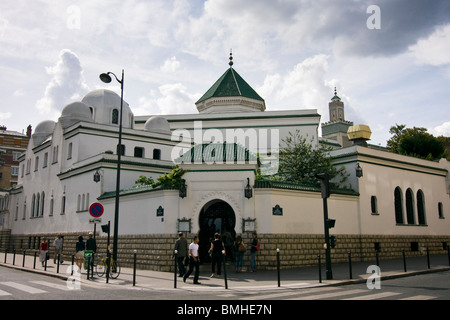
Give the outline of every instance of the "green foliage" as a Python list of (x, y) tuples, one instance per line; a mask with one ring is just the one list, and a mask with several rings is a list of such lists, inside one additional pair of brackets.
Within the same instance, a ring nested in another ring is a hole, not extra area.
[(181, 185), (182, 176), (188, 171), (182, 169), (177, 166), (175, 166), (172, 171), (161, 176), (155, 181), (150, 177), (141, 176), (134, 182), (140, 186), (144, 186), (148, 185), (154, 188), (161, 186), (164, 188), (175, 189), (179, 189)]
[(332, 149), (325, 147), (314, 149), (312, 145), (312, 140), (308, 142), (306, 138), (302, 137), (298, 129), (294, 134), (290, 132), (288, 137), (282, 141), (286, 144), (286, 148), (280, 149), (279, 158), (279, 166), (278, 173), (271, 177), (262, 177), (265, 179), (270, 179), (286, 181), (315, 186), (320, 186), (320, 182), (315, 176), (320, 173), (328, 173), (335, 176), (334, 182), (341, 186), (347, 181), (348, 176), (344, 167), (338, 168), (334, 167), (331, 162), (332, 159), (326, 154)]
[(443, 142), (444, 137), (436, 138), (432, 134), (427, 133), (427, 129), (418, 127), (408, 128), (404, 125), (397, 125), (391, 127), (389, 132), (394, 135), (387, 141), (387, 146), (391, 152), (430, 160), (437, 160), (445, 155), (445, 150)]

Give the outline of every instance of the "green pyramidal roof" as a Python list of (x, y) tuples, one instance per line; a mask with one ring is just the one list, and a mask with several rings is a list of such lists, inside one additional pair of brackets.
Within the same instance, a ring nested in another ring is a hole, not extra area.
[(242, 96), (248, 98), (264, 101), (248, 83), (231, 67), (214, 83), (214, 85), (195, 103), (199, 103), (210, 98), (215, 97), (221, 97)]

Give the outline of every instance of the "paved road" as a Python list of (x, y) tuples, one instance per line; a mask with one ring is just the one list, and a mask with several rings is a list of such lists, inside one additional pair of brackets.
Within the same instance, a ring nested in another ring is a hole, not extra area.
[(375, 281), (371, 281), (339, 286), (324, 286), (305, 288), (275, 288), (263, 291), (252, 289), (247, 291), (219, 288), (215, 290), (196, 290), (195, 288), (182, 290), (168, 288), (164, 289), (158, 288), (154, 289), (148, 288), (124, 286), (116, 284), (109, 285), (102, 282), (88, 282), (76, 283), (58, 278), (6, 268), (0, 268), (0, 300), (52, 300), (56, 299), (73, 300), (83, 299), (88, 300), (96, 299), (117, 300), (209, 300), (225, 301), (232, 300), (246, 301), (287, 300), (450, 300), (450, 271), (418, 275), (409, 277), (384, 280), (379, 280), (378, 287)]

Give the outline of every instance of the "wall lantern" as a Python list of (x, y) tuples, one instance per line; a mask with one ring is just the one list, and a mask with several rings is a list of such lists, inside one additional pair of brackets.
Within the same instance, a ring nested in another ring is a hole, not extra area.
[(97, 184), (101, 179), (101, 175), (99, 170), (98, 168), (94, 174), (93, 179)]
[(244, 190), (244, 194), (247, 199), (253, 198), (252, 197), (252, 187), (251, 189), (249, 178), (247, 178), (247, 185)]
[(363, 171), (359, 164), (360, 163), (357, 163), (356, 170), (356, 176), (359, 178), (363, 176)]
[(179, 197), (183, 198), (187, 196), (187, 188), (184, 178), (183, 180), (182, 178), (180, 187), (179, 192)]

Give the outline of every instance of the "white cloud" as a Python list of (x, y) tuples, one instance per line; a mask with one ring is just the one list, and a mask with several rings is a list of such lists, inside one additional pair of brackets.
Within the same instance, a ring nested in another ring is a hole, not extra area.
[(88, 92), (88, 87), (85, 82), (81, 65), (77, 55), (68, 49), (65, 49), (60, 52), (58, 60), (54, 66), (46, 68), (47, 73), (52, 77), (45, 90), (44, 96), (36, 102), (36, 108), (43, 114), (48, 114), (53, 115), (60, 112), (64, 106), (68, 104), (69, 102), (82, 97), (82, 94)]
[(0, 121), (2, 121), (10, 119), (12, 115), (11, 112), (0, 112)]
[(158, 92), (151, 91), (149, 97), (141, 96), (138, 100), (138, 106), (132, 109), (136, 115), (165, 114), (197, 113), (198, 112), (195, 106), (195, 101), (201, 96), (198, 94), (190, 94), (182, 83), (174, 83), (172, 84), (165, 84), (158, 87)]
[(427, 38), (418, 40), (416, 44), (409, 47), (410, 52), (413, 54), (419, 64), (423, 64), (435, 66), (440, 66), (450, 64), (450, 24), (446, 24), (448, 25), (441, 26), (436, 29), (436, 31)]
[(173, 73), (177, 71), (180, 67), (180, 62), (178, 61), (177, 60), (175, 56), (174, 56), (169, 59), (165, 60), (164, 64), (160, 67), (161, 71), (169, 73)]
[(336, 81), (328, 79), (328, 62), (329, 56), (322, 54), (318, 54), (306, 59), (294, 66), (294, 68), (285, 74), (273, 74), (266, 76), (263, 86), (257, 90), (264, 98), (271, 97), (266, 103), (268, 109), (293, 109), (314, 108), (324, 115), (329, 113), (327, 107), (333, 92), (333, 85)]
[(434, 135), (435, 136), (441, 136), (450, 137), (450, 122), (444, 122), (443, 124), (436, 127), (430, 130), (430, 133)]

